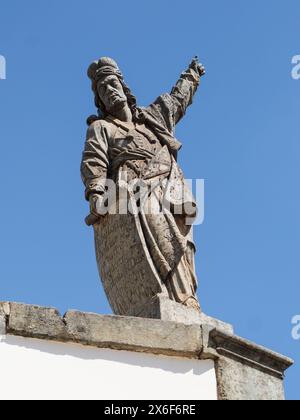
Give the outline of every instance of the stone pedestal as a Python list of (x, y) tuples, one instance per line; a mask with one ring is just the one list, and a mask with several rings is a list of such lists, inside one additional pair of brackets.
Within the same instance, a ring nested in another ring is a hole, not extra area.
[(224, 322), (211, 317), (192, 308), (190, 308), (171, 300), (163, 294), (159, 294), (149, 303), (135, 308), (132, 314), (132, 316), (144, 318), (159, 319), (163, 321), (168, 321), (190, 325), (194, 324), (205, 325), (222, 330), (230, 334), (234, 332), (233, 326)]
[[(203, 315), (192, 323), (191, 319), (194, 314), (183, 322), (134, 317), (107, 316), (71, 311), (62, 318), (55, 309), (6, 302), (0, 304), (0, 358), (3, 364), (0, 397), (11, 389), (14, 397), (15, 387), (5, 387), (10, 382), (15, 384), (31, 378), (25, 378), (23, 370), (28, 368), (28, 359), (35, 361), (29, 369), (32, 377), (32, 390), (27, 386), (25, 392), (34, 399), (36, 393), (43, 397), (43, 388), (47, 389), (46, 398), (56, 398), (55, 390), (61, 382), (61, 398), (77, 398), (76, 392), (83, 394), (89, 386), (90, 393), (96, 398), (117, 399), (122, 392), (130, 399), (181, 399), (190, 399), (246, 400), (284, 400), (284, 374), (294, 361), (234, 335), (230, 326)], [(178, 312), (164, 312), (164, 306), (159, 299), (152, 307), (152, 318), (161, 309), (160, 316), (167, 317), (178, 316)], [(78, 379), (78, 374), (84, 375), (88, 368), (95, 377), (95, 386), (91, 385), (84, 376)], [(155, 386), (145, 383), (141, 388), (140, 379), (146, 376)], [(119, 390), (116, 386), (121, 380), (127, 388)], [(69, 373), (65, 373), (66, 363), (71, 363)], [(33, 371), (38, 358), (39, 370)], [(48, 370), (49, 376), (40, 373)], [(106, 391), (110, 383), (111, 391)]]

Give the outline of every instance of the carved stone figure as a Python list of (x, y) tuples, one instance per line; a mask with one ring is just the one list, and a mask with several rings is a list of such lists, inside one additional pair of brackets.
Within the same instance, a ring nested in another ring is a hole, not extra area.
[[(139, 316), (143, 311), (143, 307), (159, 295), (200, 312), (200, 306), (196, 295), (197, 281), (194, 262), (195, 246), (193, 240), (191, 220), (196, 215), (196, 203), (184, 180), (183, 174), (177, 163), (177, 154), (182, 144), (174, 137), (175, 125), (180, 121), (191, 103), (205, 70), (195, 57), (185, 73), (184, 71), (170, 94), (164, 94), (148, 107), (138, 107), (135, 98), (126, 84), (116, 62), (110, 58), (104, 57), (90, 65), (87, 76), (91, 79), (98, 115), (88, 118), (88, 129), (81, 167), (82, 178), (86, 188), (85, 195), (90, 204), (91, 213), (85, 222), (94, 226), (96, 253), (101, 278), (110, 303), (116, 315)], [(112, 181), (115, 182), (117, 194), (113, 204), (108, 205), (108, 191)], [(128, 188), (130, 181), (134, 186), (141, 182), (148, 187), (146, 193), (137, 195), (139, 187)], [(128, 206), (132, 209), (139, 211), (128, 211)]]

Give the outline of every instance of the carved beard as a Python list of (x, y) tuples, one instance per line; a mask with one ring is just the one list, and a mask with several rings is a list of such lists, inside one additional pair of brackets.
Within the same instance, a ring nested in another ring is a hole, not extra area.
[(121, 98), (116, 98), (115, 101), (111, 101), (113, 102), (109, 104), (109, 108), (106, 110), (110, 113), (114, 113), (119, 111), (123, 109), (127, 103), (127, 99), (125, 98), (123, 98), (119, 97)]

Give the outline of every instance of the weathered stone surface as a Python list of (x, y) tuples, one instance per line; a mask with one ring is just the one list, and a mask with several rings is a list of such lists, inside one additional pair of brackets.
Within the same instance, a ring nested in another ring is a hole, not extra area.
[(8, 334), (40, 339), (45, 339), (66, 342), (73, 342), (103, 348), (110, 348), (120, 350), (130, 350), (155, 354), (171, 355), (185, 357), (198, 358), (202, 350), (202, 335), (200, 327), (196, 325), (192, 326), (156, 320), (113, 316), (104, 316), (74, 311), (70, 311), (62, 318), (56, 309), (13, 303), (6, 304), (7, 308), (9, 304), (9, 314), (0, 308), (0, 318), (3, 322), (3, 334)]
[(6, 319), (4, 315), (0, 313), (0, 336), (6, 334)]
[(5, 315), (1, 312), (1, 308), (0, 311), (0, 336), (6, 334), (6, 319)]
[(96, 253), (99, 271), (101, 275), (103, 286), (107, 297), (113, 310), (116, 315), (122, 315), (131, 316), (132, 309), (135, 305), (150, 301), (152, 297), (160, 293), (164, 290), (164, 286), (153, 264), (148, 250), (146, 246), (140, 223), (138, 217), (129, 214), (123, 215), (115, 214), (117, 215), (107, 215), (102, 221), (94, 226)]
[(233, 325), (230, 324), (209, 316), (202, 312), (199, 317), (200, 317), (200, 324), (202, 325), (206, 325), (210, 327), (215, 328), (228, 334), (234, 334), (234, 329)]
[(215, 351), (218, 356), (216, 360), (216, 369), (219, 398), (221, 400), (284, 400), (284, 395), (283, 380), (285, 371), (293, 364), (292, 360), (237, 336), (229, 335), (217, 330), (212, 330), (209, 335), (209, 339), (208, 346)]
[(189, 356), (198, 358), (202, 350), (202, 344), (201, 329), (196, 325), (186, 326), (181, 324), (156, 320), (113, 316), (104, 316), (70, 311), (65, 316), (65, 321), (67, 328), (67, 333), (74, 341), (100, 347), (107, 347), (122, 350), (130, 350), (146, 352), (156, 354)]
[(216, 363), (216, 367), (218, 390), (218, 400), (284, 400), (285, 398), (284, 394), (283, 381), (277, 378), (236, 360), (224, 357), (220, 357)]
[(7, 318), (9, 316), (10, 310), (10, 304), (6, 302), (0, 302), (0, 336), (6, 334), (6, 330)]
[(148, 303), (135, 307), (130, 315), (145, 318), (160, 319), (164, 321), (170, 321), (190, 325), (194, 324), (203, 325), (209, 325), (213, 328), (217, 328), (229, 334), (234, 334), (233, 326), (211, 317), (192, 308), (189, 308), (176, 302), (170, 300), (165, 295), (159, 294)]
[(8, 302), (0, 302), (0, 314), (7, 315), (7, 317), (10, 313), (10, 303)]
[(10, 303), (10, 312), (7, 324), (7, 333), (26, 337), (43, 338), (56, 340), (65, 339), (66, 337), (66, 330), (65, 325), (59, 313), (56, 309), (15, 303)]

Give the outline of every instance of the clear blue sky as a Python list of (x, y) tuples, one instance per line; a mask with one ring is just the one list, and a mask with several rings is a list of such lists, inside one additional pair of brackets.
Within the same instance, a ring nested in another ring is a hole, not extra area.
[(200, 281), (199, 296), (206, 313), (234, 324), (237, 334), (292, 357), (298, 364), (288, 372), (286, 386), (288, 399), (300, 399), (300, 342), (291, 339), (291, 317), (300, 313), (299, 284), (300, 262), (300, 203), (299, 190), (300, 168), (300, 82), (291, 78), (291, 57), (300, 53), (299, 34), (300, 0), (254, 0), (246, 2), (238, 0), (164, 0), (141, 1), (57, 0), (1, 0), (0, 33), (0, 54), (7, 59), (7, 81), (0, 80), (0, 136), (1, 140), (0, 191), (1, 200), (0, 215), (1, 230), (0, 299), (54, 306), (63, 312), (70, 308), (101, 313), (111, 313), (98, 278), (94, 254), (92, 230), (85, 227), (83, 220), (88, 211), (79, 174), (79, 168), (86, 128), (85, 119), (94, 109), (86, 68), (91, 61), (107, 54), (117, 60), (141, 105), (147, 105), (161, 93), (168, 91), (194, 55), (198, 54), (207, 67), (207, 73), (193, 106), (178, 128), (177, 135), (184, 143), (180, 161), (188, 178), (204, 178), (206, 183), (206, 222), (196, 229), (197, 268)]

